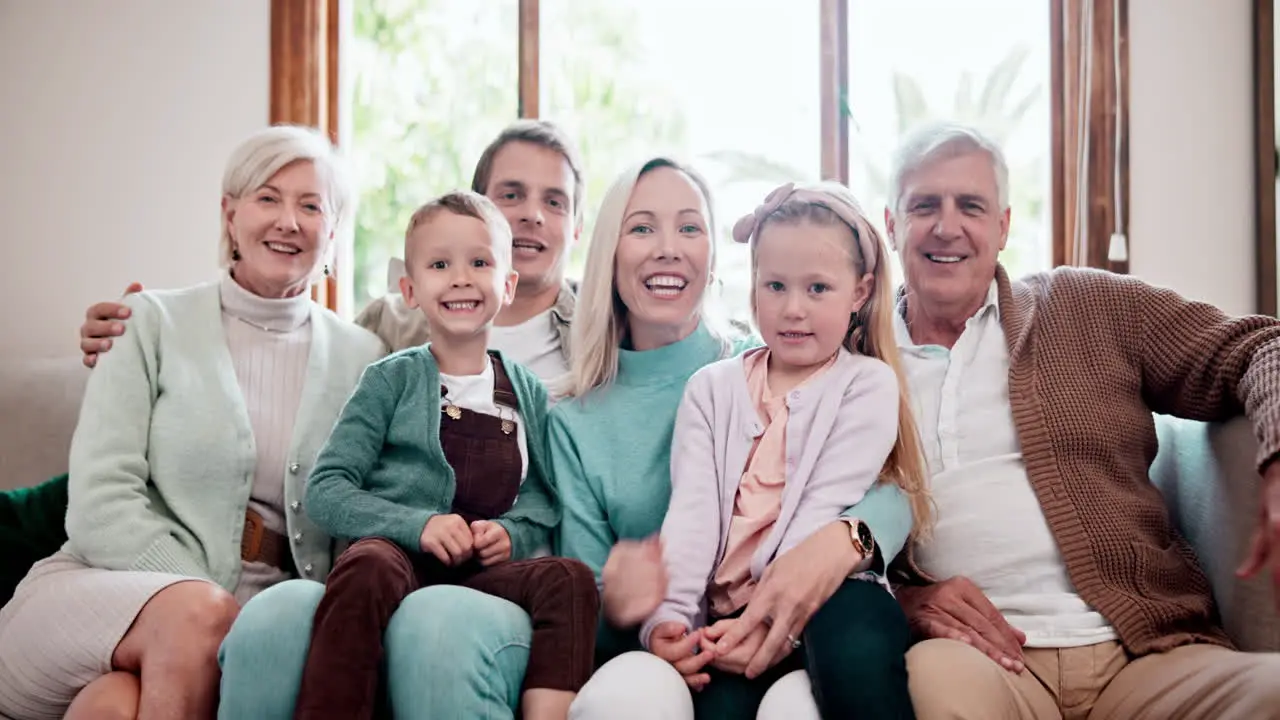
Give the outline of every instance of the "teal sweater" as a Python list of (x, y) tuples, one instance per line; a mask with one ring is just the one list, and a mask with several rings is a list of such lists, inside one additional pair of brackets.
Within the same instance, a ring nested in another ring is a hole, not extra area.
[[(419, 551), (422, 531), (431, 516), (449, 513), (456, 488), (454, 471), (448, 463), (440, 442), (440, 372), (428, 344), (403, 350), (370, 365), (346, 405), (311, 474), (305, 499), (306, 512), (333, 536), (345, 538), (384, 537), (415, 553)], [(548, 395), (531, 371), (499, 355), (515, 390), (526, 435), (530, 463), (515, 506), (497, 520), (511, 537), (513, 560), (527, 557), (535, 550), (546, 547), (558, 518), (549, 490), (545, 442)]]
[[(613, 545), (620, 539), (638, 539), (659, 533), (670, 499), (670, 452), (676, 414), (687, 382), (694, 372), (711, 363), (759, 344), (755, 339), (742, 340), (728, 349), (702, 325), (691, 336), (671, 345), (644, 352), (620, 350), (617, 380), (586, 395), (561, 402), (550, 411), (548, 434), (552, 470), (563, 513), (556, 544), (557, 554), (581, 560), (592, 569), (599, 584), (602, 568)], [(875, 484), (860, 503), (845, 514), (863, 519), (872, 531), (885, 564), (901, 550), (913, 524), (906, 498), (895, 485)], [(602, 626), (598, 644), (601, 660), (627, 649), (640, 649), (633, 633), (619, 633)]]

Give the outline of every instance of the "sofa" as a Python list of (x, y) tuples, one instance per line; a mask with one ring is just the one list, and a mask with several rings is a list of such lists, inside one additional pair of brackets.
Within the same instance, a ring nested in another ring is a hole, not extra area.
[[(1242, 649), (1280, 651), (1280, 619), (1267, 575), (1243, 582), (1233, 575), (1246, 549), (1258, 509), (1258, 478), (1253, 468), (1256, 444), (1247, 421), (1241, 418), (1222, 424), (1208, 424), (1156, 416), (1160, 450), (1152, 469), (1152, 478), (1164, 493), (1172, 516), (1197, 553), (1211, 581), (1227, 632)], [(41, 360), (0, 361), (0, 490), (28, 486), (65, 471), (70, 438), (76, 422), (79, 402), (89, 371), (82, 366), (78, 355)]]

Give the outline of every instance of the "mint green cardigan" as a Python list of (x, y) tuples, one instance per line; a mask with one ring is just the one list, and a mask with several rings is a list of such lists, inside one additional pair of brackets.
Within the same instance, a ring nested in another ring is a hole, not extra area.
[[(133, 312), (124, 333), (100, 359), (88, 381), (69, 455), (68, 541), (63, 548), (93, 566), (107, 569), (157, 571), (211, 579), (230, 591), (238, 582), (241, 568), (240, 543), (256, 462), (253, 432), (225, 336), (217, 281), (181, 290), (140, 292), (124, 299)], [(285, 477), (285, 514), (296, 565), (304, 576), (323, 578), (331, 566), (333, 542), (301, 512), (302, 485), (341, 408), (366, 365), (384, 354), (382, 343), (374, 336), (314, 304), (310, 318), (312, 336), (305, 383), (295, 425)]]
[[(308, 484), (305, 502), (307, 513), (336, 538), (384, 537), (410, 551), (419, 552), (422, 531), (431, 516), (449, 513), (456, 488), (454, 471), (447, 461), (440, 442), (440, 379), (438, 366), (427, 344), (397, 352), (367, 368), (318, 458)], [(559, 522), (557, 508), (550, 495), (545, 444), (548, 395), (534, 373), (498, 354), (514, 387), (525, 432), (529, 460), (526, 477), (513, 508), (495, 520), (506, 529), (511, 538), (513, 559), (522, 559), (549, 545), (551, 529)]]

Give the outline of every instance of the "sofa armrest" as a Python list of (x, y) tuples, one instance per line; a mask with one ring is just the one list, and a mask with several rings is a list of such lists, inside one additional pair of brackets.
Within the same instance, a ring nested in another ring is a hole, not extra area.
[(1235, 570), (1245, 556), (1258, 513), (1259, 477), (1255, 468), (1256, 441), (1249, 422), (1243, 417), (1221, 424), (1210, 424), (1157, 415), (1156, 424), (1160, 450), (1151, 468), (1151, 478), (1164, 496), (1177, 527), (1193, 547), (1211, 583), (1226, 632), (1240, 649), (1252, 651), (1280, 651), (1280, 620), (1268, 572), (1244, 582), (1236, 577)]

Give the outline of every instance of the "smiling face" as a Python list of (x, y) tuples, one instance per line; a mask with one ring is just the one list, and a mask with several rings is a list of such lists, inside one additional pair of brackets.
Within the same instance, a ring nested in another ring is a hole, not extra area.
[(642, 175), (636, 182), (625, 210), (614, 261), (616, 292), (627, 309), (628, 327), (632, 345), (637, 349), (656, 347), (687, 336), (696, 328), (701, 318), (701, 304), (709, 278), (712, 249), (707, 202), (697, 185), (687, 174), (670, 167), (658, 167)]
[(998, 255), (1007, 242), (1010, 214), (1008, 209), (1000, 207), (995, 170), (989, 156), (982, 152), (970, 152), (927, 163), (904, 177), (902, 191), (897, 208), (886, 210), (886, 227), (890, 239), (899, 253), (908, 289), (923, 302), (939, 306), (980, 306), (995, 276)]
[(522, 294), (561, 284), (564, 278), (565, 265), (576, 234), (575, 209), (572, 204), (574, 189), (574, 173), (566, 157), (553, 149), (517, 139), (501, 147), (495, 154), (485, 195), (494, 201), (508, 221), (513, 233), (513, 266), (519, 274)]
[(312, 161), (297, 161), (284, 167), (258, 188), (238, 198), (223, 198), (223, 207), (233, 248), (240, 256), (231, 269), (235, 280), (249, 291), (263, 297), (278, 298), (295, 296), (306, 290), (333, 241), (333, 222), (327, 209), (330, 205), (324, 195), (326, 186)]
[(759, 234), (754, 251), (755, 280), (752, 290), (755, 318), (763, 340), (770, 350), (772, 371), (804, 376), (818, 368), (836, 353), (848, 334), (851, 318), (867, 300), (873, 286), (871, 274), (859, 278), (854, 259), (854, 238), (851, 229), (842, 222), (819, 222), (803, 219), (798, 221), (766, 222)]
[(518, 275), (511, 269), (509, 252), (504, 252), (499, 244), (506, 241), (505, 233), (494, 232), (480, 219), (439, 208), (411, 229), (407, 242), (406, 276), (401, 279), (401, 290), (407, 305), (421, 310), (427, 320), (433, 342), (459, 342), (476, 339), (486, 333), (501, 308), (512, 303)]

